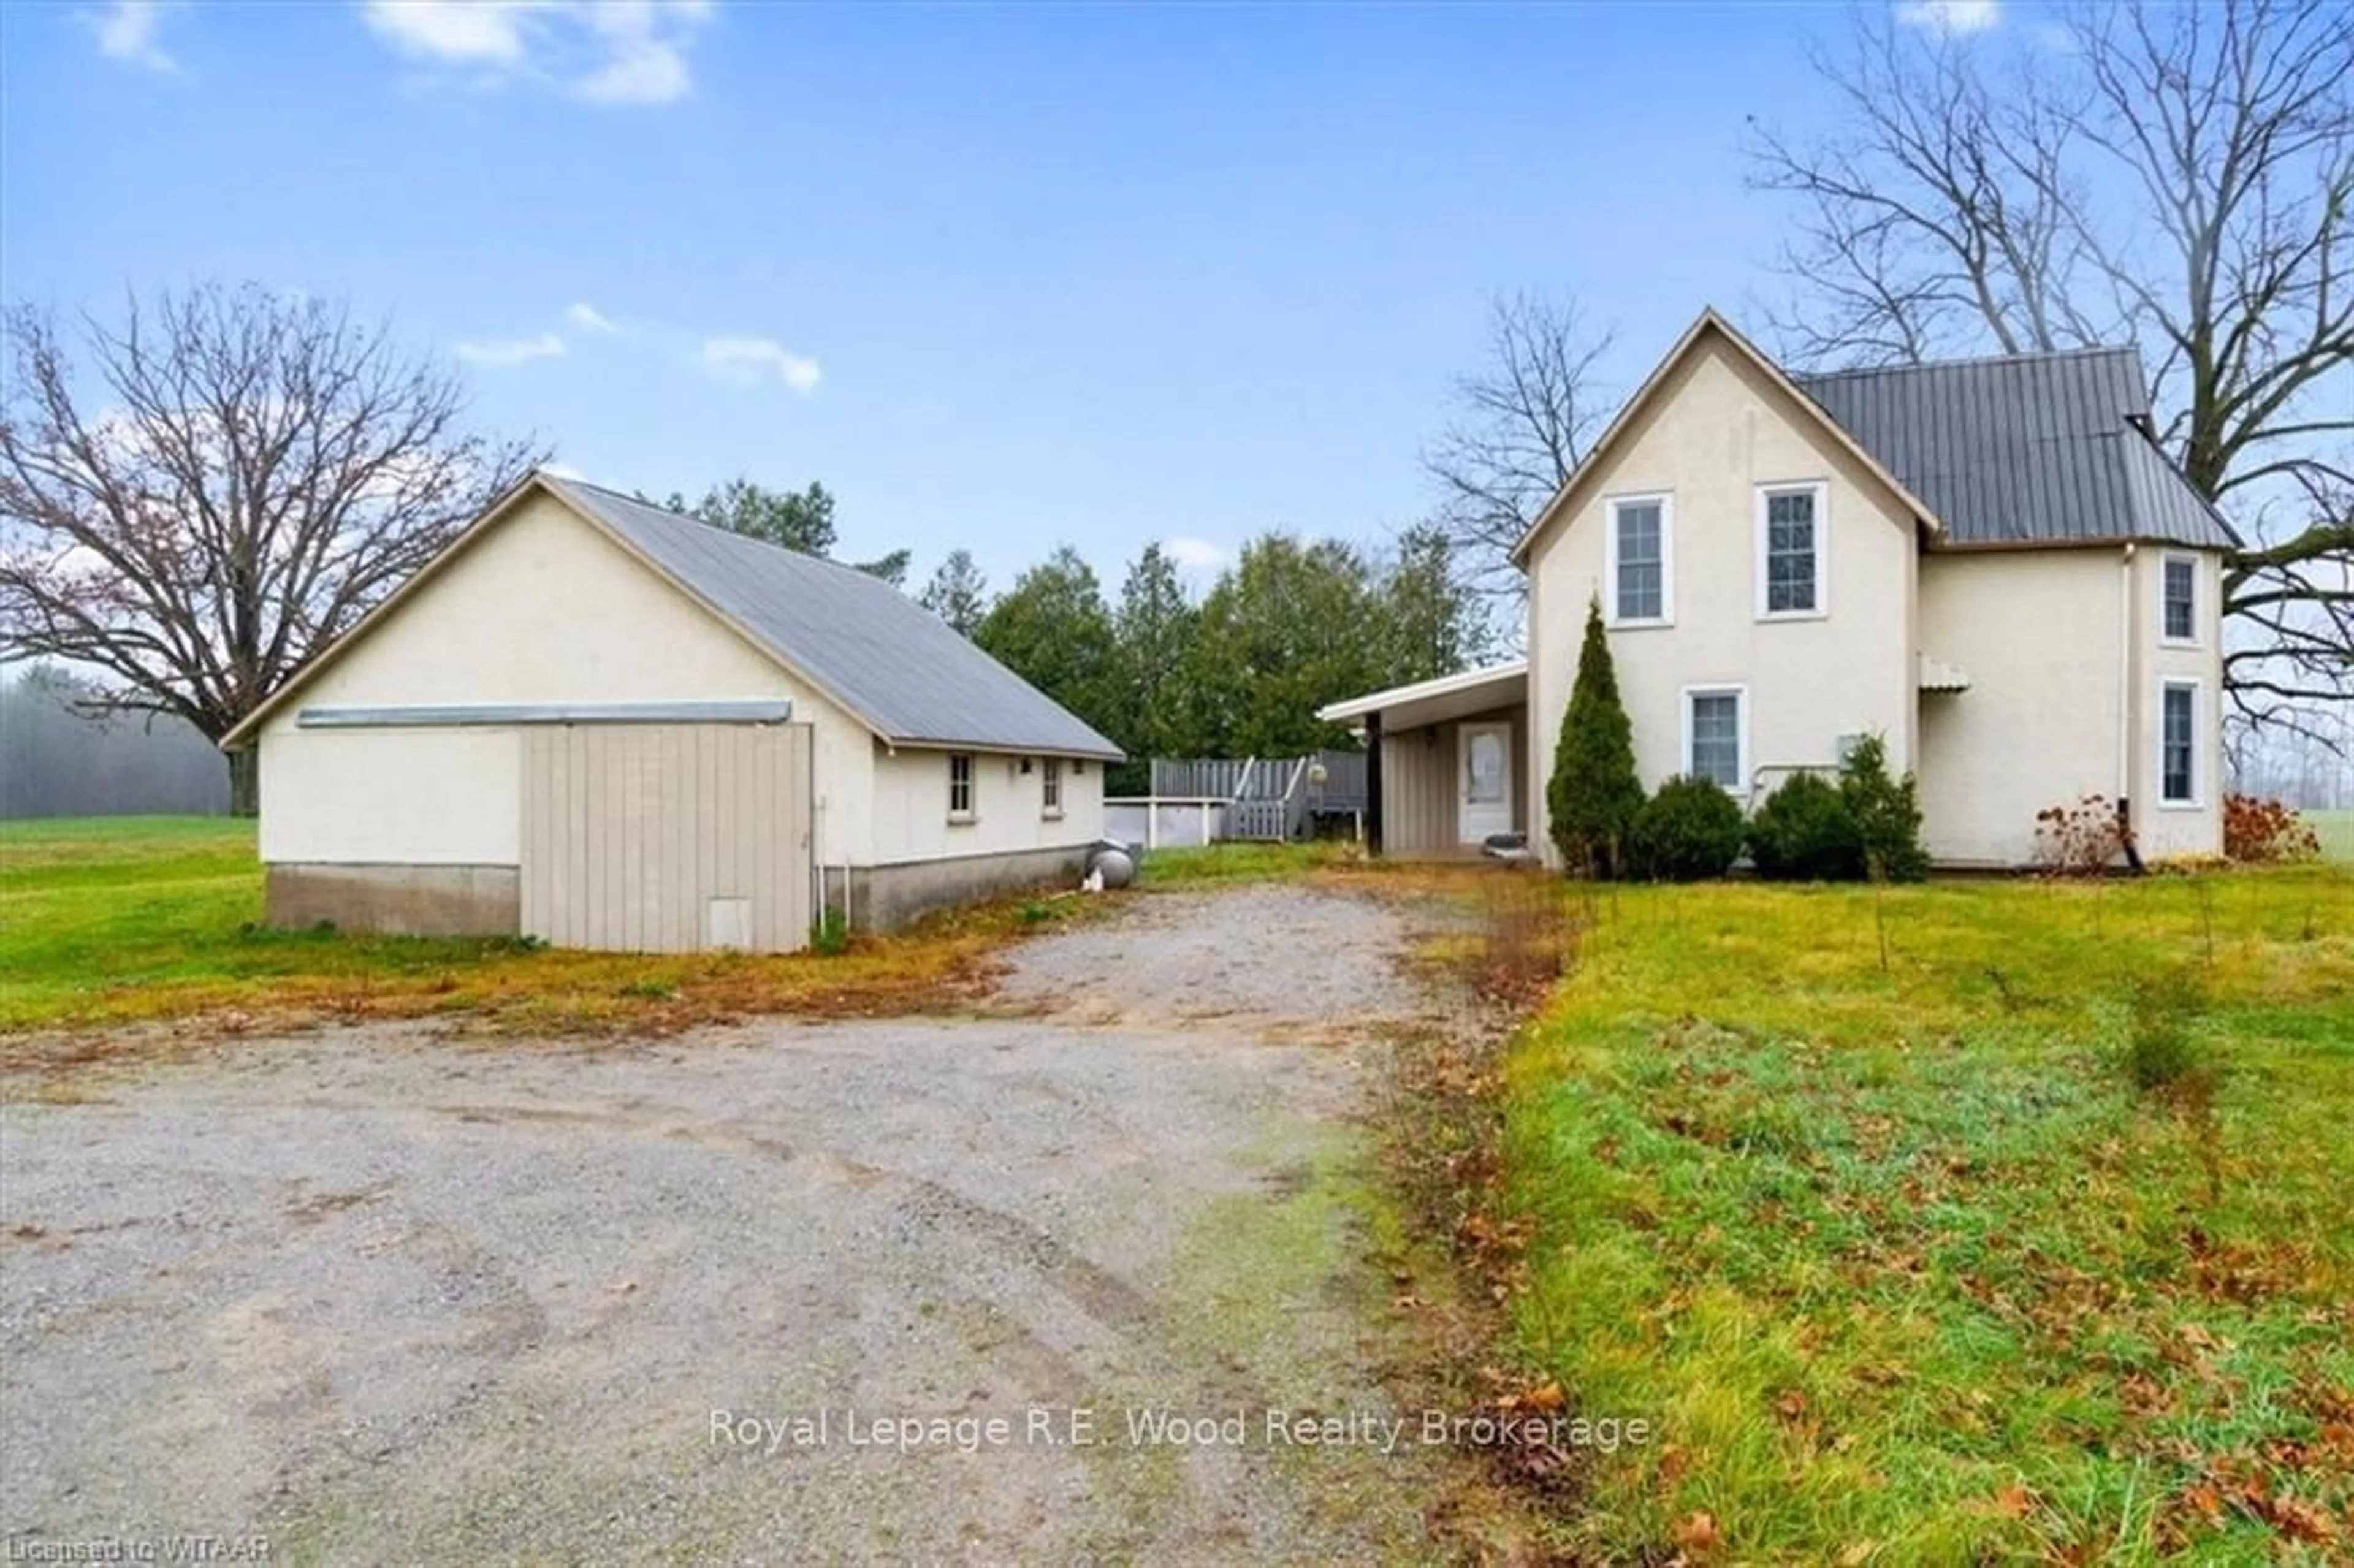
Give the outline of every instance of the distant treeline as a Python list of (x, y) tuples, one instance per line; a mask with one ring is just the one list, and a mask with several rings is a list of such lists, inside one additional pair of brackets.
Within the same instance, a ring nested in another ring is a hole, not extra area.
[(96, 720), (72, 709), (81, 688), (69, 674), (54, 667), (32, 665), (7, 670), (0, 680), (0, 818), (143, 814), (220, 814), (228, 808), (228, 778), (223, 756), (188, 724), (173, 716), (121, 714)]

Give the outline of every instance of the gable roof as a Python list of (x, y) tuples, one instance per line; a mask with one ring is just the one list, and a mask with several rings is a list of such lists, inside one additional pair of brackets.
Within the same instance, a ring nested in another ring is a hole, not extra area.
[(854, 567), (767, 544), (581, 482), (549, 478), (548, 487), (606, 528), (890, 742), (1121, 758), (1121, 749), (888, 583)]
[(1596, 470), (1664, 388), (1671, 370), (1710, 335), (1720, 337), (1785, 394), (1823, 435), (1855, 459), (1930, 531), (1942, 531), (1938, 514), (1819, 402), (1806, 394), (1785, 372), (1712, 308), (1705, 308), (1618, 412), (1511, 550), (1511, 561), (1524, 566), (1530, 549), (1579, 485)]
[(1120, 748), (885, 581), (852, 567), (746, 537), (588, 483), (539, 472), (522, 482), (221, 739), (224, 749), (244, 743), (262, 721), (535, 490), (546, 492), (746, 639), (789, 673), (806, 681), (888, 744), (1121, 758)]
[(2148, 404), (2140, 357), (2133, 347), (2117, 347), (1883, 367), (1792, 377), (1796, 384), (1935, 508), (1946, 525), (1941, 546), (2009, 546), (2149, 539), (2224, 550), (2240, 543), (2229, 525), (2168, 461), (2147, 430)]

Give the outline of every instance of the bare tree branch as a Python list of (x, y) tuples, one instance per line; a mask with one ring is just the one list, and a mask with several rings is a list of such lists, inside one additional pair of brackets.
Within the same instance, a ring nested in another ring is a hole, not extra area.
[[(175, 713), (217, 740), (546, 455), (525, 443), (490, 441), (462, 429), (466, 403), (459, 383), (439, 366), (400, 355), (383, 327), (356, 324), (344, 307), (284, 298), (252, 284), (126, 300), (119, 327), (85, 313), (69, 342), (48, 313), (17, 305), (5, 318), (11, 361), (0, 435), (0, 650), (69, 661), (101, 676), (90, 699), (101, 708)], [(257, 804), (250, 763), (231, 766), (235, 808), (250, 811)]]
[(1575, 302), (1523, 293), (1492, 301), (1487, 361), (1480, 370), (1459, 380), (1456, 387), (1457, 418), (1424, 454), (1424, 468), (1439, 493), (1434, 520), (1464, 566), (1469, 582), (1484, 594), (1515, 597), (1525, 589), (1510, 553), (1573, 471), (1612, 409), (1596, 385), (1596, 367), (1615, 344), (1615, 330), (1590, 328)]
[(2131, 340), (2146, 349), (2158, 436), (2201, 494), (2234, 508), (2249, 546), (2228, 562), (2225, 605), (2236, 643), (2227, 677), (2243, 715), (2279, 716), (2283, 700), (2347, 700), (2354, 690), (2354, 629), (2338, 597), (2354, 562), (2339, 446), (2354, 429), (2354, 11), (2337, 0), (2220, 0), (2191, 5), (2085, 5), (2062, 13), (2065, 48), (2027, 29), (2008, 53), (1991, 37), (1913, 37), (1885, 14), (1862, 13), (1850, 52), (1815, 60), (1840, 109), (1834, 133), (1804, 145), (1753, 126), (1752, 184), (1791, 196), (1797, 230), (1780, 262), (1796, 284), (1793, 309), (1775, 323), (1784, 350), (1802, 363), (1829, 365), (1917, 360), (1952, 352), (2052, 350)]

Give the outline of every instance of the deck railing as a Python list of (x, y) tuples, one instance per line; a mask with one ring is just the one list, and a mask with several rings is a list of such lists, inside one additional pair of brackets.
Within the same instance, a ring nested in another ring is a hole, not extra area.
[(1144, 832), (1135, 839), (1152, 846), (1166, 842), (1205, 842), (1216, 839), (1274, 841), (1309, 837), (1320, 819), (1344, 818), (1360, 823), (1366, 806), (1366, 764), (1361, 753), (1330, 750), (1288, 758), (1153, 758), (1149, 795), (1107, 800), (1107, 830), (1120, 837), (1140, 825)]

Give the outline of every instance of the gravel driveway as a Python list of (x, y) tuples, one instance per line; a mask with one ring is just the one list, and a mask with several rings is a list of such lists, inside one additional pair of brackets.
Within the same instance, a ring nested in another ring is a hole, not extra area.
[[(414, 1027), (348, 1029), (225, 1048), (213, 1059), (99, 1083), (90, 1101), (0, 1107), (0, 1531), (13, 1542), (267, 1536), (273, 1562), (1405, 1558), (1417, 1556), (1436, 1454), (1350, 1417), (1389, 1411), (1377, 1382), (1381, 1279), (1362, 1258), (1362, 1099), (1375, 1024), (1421, 1005), (1394, 969), (1398, 918), (1374, 903), (1281, 886), (1138, 897), (1114, 919), (1024, 945), (992, 1017), (819, 1024), (779, 1022), (631, 1045), (451, 1041)], [(1146, 1431), (1156, 1412), (1243, 1421), (1181, 1444)], [(1344, 1419), (1269, 1436), (1268, 1411)]]

